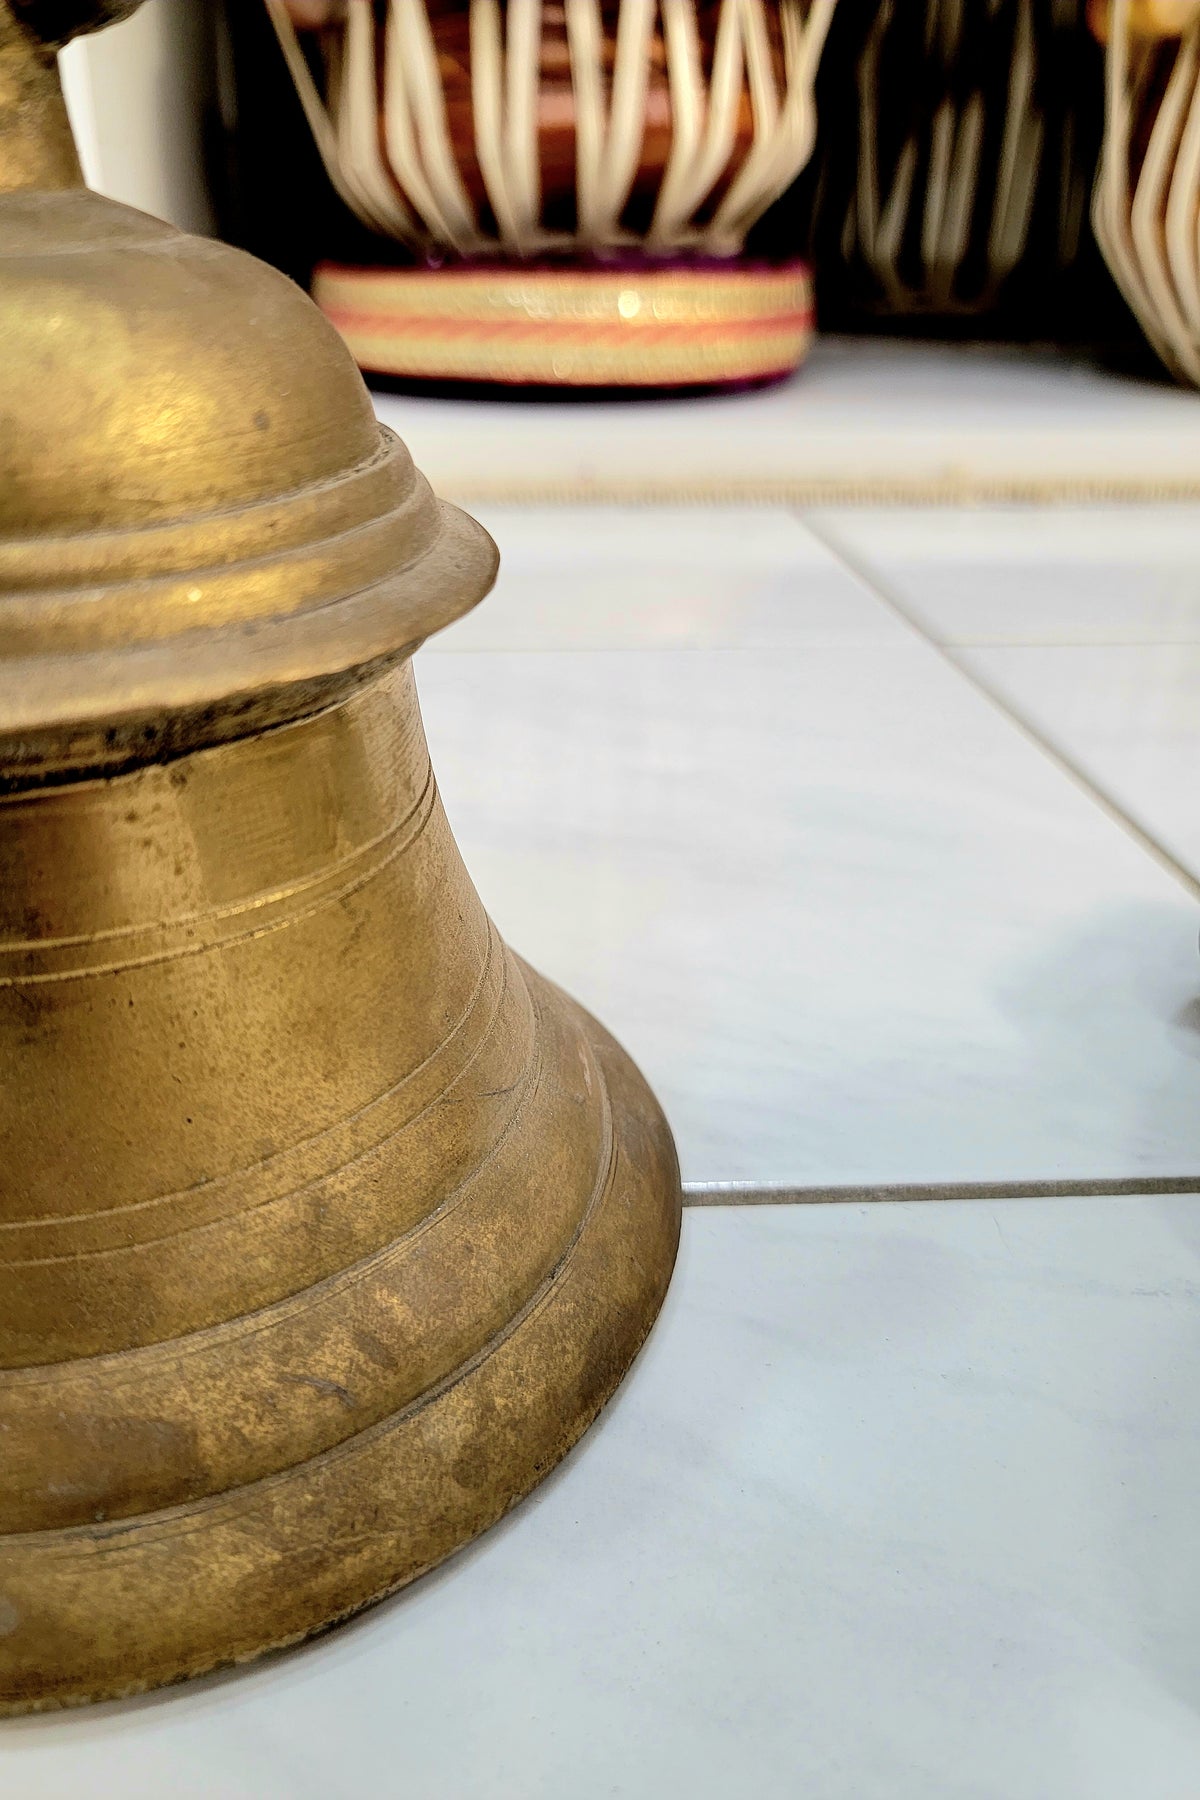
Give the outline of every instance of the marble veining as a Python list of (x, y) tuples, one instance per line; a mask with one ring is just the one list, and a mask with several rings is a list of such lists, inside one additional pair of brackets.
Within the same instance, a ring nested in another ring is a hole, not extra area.
[(1090, 507), (938, 509), (842, 509), (807, 514), (823, 539), (841, 549), (935, 641), (952, 647), (1200, 643), (1200, 505), (1108, 505)]
[(1029, 726), (1189, 875), (1200, 882), (1200, 829), (1195, 804), (1200, 765), (1200, 507), (1162, 507), (925, 513), (868, 511), (812, 515), (818, 532), (1020, 720)]

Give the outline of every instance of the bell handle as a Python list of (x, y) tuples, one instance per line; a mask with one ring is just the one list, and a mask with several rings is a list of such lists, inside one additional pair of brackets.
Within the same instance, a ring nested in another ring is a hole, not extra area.
[(38, 35), (17, 11), (14, 0), (0, 0), (0, 194), (27, 190), (56, 191), (83, 186), (83, 177), (59, 80), (55, 49)]
[(0, 193), (31, 190), (60, 191), (85, 185), (57, 71), (57, 51), (74, 37), (129, 17), (142, 0), (0, 0)]

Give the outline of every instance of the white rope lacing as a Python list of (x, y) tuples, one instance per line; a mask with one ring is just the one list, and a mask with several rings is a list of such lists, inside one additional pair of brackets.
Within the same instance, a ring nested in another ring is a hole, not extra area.
[[(1200, 18), (1194, 18), (1176, 41), (1150, 41), (1135, 33), (1131, 0), (1113, 0), (1107, 20), (1105, 138), (1093, 201), (1094, 228), (1109, 267), (1157, 354), (1178, 377), (1200, 385)], [(1149, 110), (1157, 104), (1139, 169), (1136, 159)], [(1165, 58), (1170, 60), (1165, 86), (1160, 82)]]
[[(462, 179), (449, 130), (444, 87), (425, 0), (388, 0), (382, 50), (375, 0), (349, 0), (343, 28), (323, 34), (327, 96), (323, 98), (282, 0), (265, 0), (320, 152), (340, 195), (373, 230), (418, 246), (432, 241), (465, 254), (493, 246), (524, 256), (552, 247), (602, 248), (642, 242), (664, 250), (688, 247), (735, 254), (753, 222), (785, 191), (810, 158), (817, 133), (813, 81), (837, 0), (722, 0), (709, 78), (705, 79), (695, 0), (621, 0), (611, 76), (604, 69), (605, 36), (599, 0), (564, 0), (574, 108), (577, 224), (574, 232), (549, 231), (542, 222), (538, 122), (542, 27), (541, 0), (469, 0), (471, 93), (476, 157), (494, 222), (481, 220)], [(648, 232), (633, 234), (622, 223), (641, 165), (652, 45), (660, 14), (670, 103), (671, 147)], [(746, 92), (754, 125), (751, 146), (715, 208), (711, 199), (732, 167)], [(770, 32), (771, 8), (777, 7), (785, 67), (780, 93)]]
[(378, 79), (375, 23), (372, 0), (348, 0), (346, 23), (327, 63), (328, 105), (318, 90), (283, 0), (265, 0), (314, 138), (330, 178), (343, 200), (374, 230), (410, 243), (419, 237), (419, 228), (403, 200), (384, 159), (376, 116), (369, 116), (354, 98), (366, 88), (374, 89)]
[[(994, 295), (1025, 253), (1031, 229), (1046, 121), (1034, 102), (1037, 49), (1032, 0), (987, 0), (988, 26), (1011, 16), (1012, 47), (995, 183), (983, 182), (987, 110), (985, 95), (979, 86), (956, 102), (947, 94), (927, 118), (917, 118), (886, 170), (880, 160), (882, 95), (898, 71), (884, 67), (884, 52), (898, 7), (913, 0), (881, 0), (858, 61), (859, 135), (857, 182), (841, 232), (842, 253), (849, 261), (857, 252), (873, 271), (891, 310), (952, 310), (976, 219), (985, 221), (985, 283), (977, 304)], [(947, 70), (962, 60), (966, 32), (981, 29), (981, 18), (960, 0), (927, 0), (924, 24), (925, 54)], [(911, 221), (917, 225), (918, 260), (907, 280), (901, 263)], [(924, 168), (923, 186), (918, 190), (917, 177)]]

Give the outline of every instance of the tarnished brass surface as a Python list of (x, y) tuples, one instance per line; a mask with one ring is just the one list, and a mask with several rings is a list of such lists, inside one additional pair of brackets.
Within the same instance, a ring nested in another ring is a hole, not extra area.
[[(598, 1025), (511, 955), (491, 925), (455, 851), (429, 766), (408, 657), (423, 638), (483, 596), (496, 560), (483, 530), (434, 499), (396, 438), (380, 429), (347, 351), (300, 291), (252, 261), (70, 188), (40, 192), (11, 177), (28, 141), (0, 115), (0, 448), (0, 1713), (75, 1703), (167, 1682), (302, 1638), (428, 1569), (503, 1513), (565, 1453), (622, 1376), (660, 1305), (676, 1250), (680, 1184), (670, 1134), (644, 1082)], [(0, 95), (14, 61), (38, 52), (0, 0)]]

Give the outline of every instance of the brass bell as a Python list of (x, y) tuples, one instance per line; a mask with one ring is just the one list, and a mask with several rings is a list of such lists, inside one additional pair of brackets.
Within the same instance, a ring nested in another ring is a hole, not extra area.
[(480, 526), (435, 500), (398, 440), (380, 427), (348, 352), (297, 287), (251, 259), (85, 192), (47, 43), (103, 12), (84, 0), (0, 0), (0, 1284), (0, 1713), (133, 1693), (295, 1642), (420, 1575), (498, 1518), (563, 1456), (625, 1373), (661, 1302), (676, 1251), (681, 1193), (671, 1135), (643, 1079), (604, 1031), (500, 942), (458, 858), (430, 772), (409, 659), (422, 640), (479, 601), (494, 579), (495, 549)]

